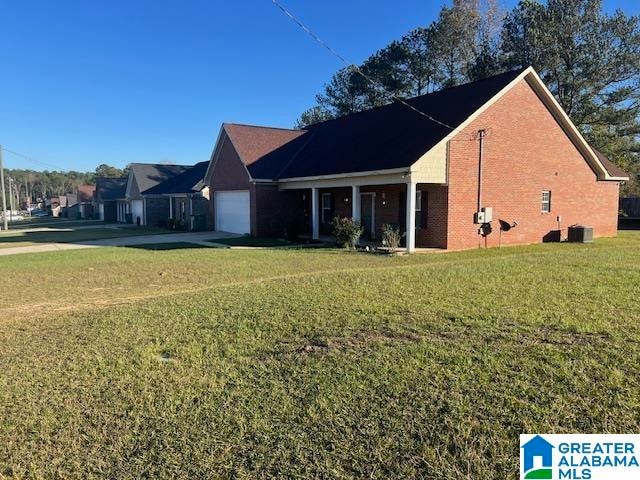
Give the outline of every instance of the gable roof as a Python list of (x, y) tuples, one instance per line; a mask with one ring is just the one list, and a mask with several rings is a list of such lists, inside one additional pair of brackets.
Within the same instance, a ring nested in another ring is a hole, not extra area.
[(96, 189), (96, 185), (79, 185), (77, 188), (78, 202), (82, 203), (85, 202), (91, 202), (94, 197)]
[(179, 174), (145, 191), (144, 195), (183, 194), (193, 193), (200, 190), (199, 185), (204, 178), (209, 162), (205, 161), (198, 163)]
[(533, 69), (528, 67), (413, 98), (405, 101), (412, 107), (438, 120), (434, 121), (398, 102), (311, 125), (302, 130), (290, 130), (232, 124), (223, 124), (224, 129), (252, 178), (260, 180), (283, 180), (371, 173), (408, 169), (433, 148), (449, 141), (505, 92), (524, 78), (537, 94), (601, 180), (628, 180), (627, 175), (610, 162), (602, 160), (589, 145)]
[(133, 163), (130, 166), (130, 175), (135, 181), (141, 194), (161, 183), (182, 173), (191, 167), (185, 165)]
[(96, 198), (101, 201), (111, 201), (124, 198), (127, 184), (128, 177), (96, 177)]

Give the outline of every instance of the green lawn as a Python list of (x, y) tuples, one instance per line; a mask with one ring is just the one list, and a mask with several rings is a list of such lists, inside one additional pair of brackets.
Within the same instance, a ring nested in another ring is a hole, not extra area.
[(12, 230), (0, 233), (0, 248), (6, 248), (33, 245), (44, 243), (70, 243), (112, 238), (155, 234), (170, 233), (168, 230), (162, 230), (157, 228), (143, 227), (116, 227), (78, 228), (75, 226), (60, 225), (57, 229), (34, 231)]
[(626, 433), (640, 430), (640, 232), (625, 232), (616, 239), (597, 240), (593, 245), (554, 244), (453, 253), (389, 257), (333, 250), (240, 250), (197, 248), (161, 251), (112, 248), (0, 257), (0, 430), (0, 477), (33, 478), (362, 478), (495, 479), (517, 478), (519, 433)]
[(245, 236), (240, 237), (215, 239), (211, 239), (206, 241), (230, 246), (243, 247), (267, 247), (265, 248), (288, 246), (298, 245), (303, 242), (294, 243), (285, 239)]

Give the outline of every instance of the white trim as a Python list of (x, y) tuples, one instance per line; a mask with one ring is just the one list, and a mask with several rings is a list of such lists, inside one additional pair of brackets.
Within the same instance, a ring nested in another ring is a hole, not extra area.
[(312, 187), (312, 204), (311, 208), (312, 224), (312, 239), (319, 239), (319, 230), (320, 232), (319, 223), (319, 189), (316, 187)]
[[(527, 81), (550, 111), (556, 120), (583, 155), (588, 163), (596, 170), (596, 174), (599, 180), (626, 181), (629, 177), (612, 177), (597, 157), (591, 148), (541, 79), (532, 67), (528, 67), (520, 74), (477, 110), (444, 138), (422, 156), (423, 157), (432, 151), (442, 147), (449, 142), (517, 84), (523, 80)], [(410, 168), (411, 172), (415, 173), (415, 162)], [(447, 162), (449, 157), (447, 153)]]
[(410, 177), (407, 169), (403, 169), (399, 172), (394, 174), (378, 175), (371, 175), (359, 177), (345, 177), (330, 179), (306, 180), (300, 181), (279, 183), (279, 190), (312, 188), (314, 187), (323, 188), (352, 187), (356, 185), (361, 187), (364, 186), (396, 184), (405, 184)]
[(402, 168), (399, 168), (380, 170), (357, 172), (352, 172), (339, 174), (323, 175), (300, 177), (281, 178), (278, 182), (288, 182), (307, 181), (331, 179), (348, 178), (376, 175), (392, 174), (397, 173), (404, 173), (408, 172), (407, 166)]
[(360, 186), (356, 185), (352, 185), (352, 217), (355, 222), (360, 222), (361, 218)]
[(417, 183), (411, 182), (407, 182), (406, 207), (406, 250), (410, 253), (415, 251), (415, 243), (416, 231), (415, 218), (416, 188)]

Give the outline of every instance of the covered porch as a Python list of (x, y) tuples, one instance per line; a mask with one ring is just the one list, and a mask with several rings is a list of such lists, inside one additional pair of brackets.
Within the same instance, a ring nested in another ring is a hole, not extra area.
[(362, 224), (364, 230), (361, 240), (364, 244), (380, 244), (382, 237), (383, 225), (387, 224), (400, 229), (404, 236), (404, 247), (409, 252), (415, 252), (417, 248), (446, 248), (447, 216), (447, 186), (442, 184), (424, 183), (411, 179), (411, 175), (405, 173), (391, 178), (375, 178), (320, 180), (281, 186), (281, 189), (302, 189), (308, 215), (310, 236), (314, 239), (321, 239), (331, 235), (332, 231), (331, 222), (334, 217), (350, 217)]

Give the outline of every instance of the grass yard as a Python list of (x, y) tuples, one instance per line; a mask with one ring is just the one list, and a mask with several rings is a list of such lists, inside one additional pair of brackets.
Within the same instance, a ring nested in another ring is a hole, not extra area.
[(70, 243), (94, 240), (167, 233), (171, 233), (169, 231), (156, 228), (146, 227), (118, 227), (114, 226), (90, 228), (77, 228), (61, 225), (55, 229), (34, 231), (12, 230), (0, 233), (0, 248), (6, 248), (33, 245), (44, 243)]
[(121, 248), (71, 251), (0, 258), (0, 423), (0, 478), (348, 478), (505, 479), (518, 477), (519, 433), (627, 433), (640, 431), (640, 232), (623, 232), (618, 239), (602, 239), (591, 245), (552, 244), (454, 253), (388, 257), (323, 249), (240, 250), (196, 248), (161, 251)]
[(213, 239), (208, 240), (209, 242), (236, 247), (261, 247), (268, 248), (277, 247), (298, 245), (303, 242), (294, 243), (285, 239), (275, 238), (270, 238), (246, 236), (240, 236), (240, 237)]

